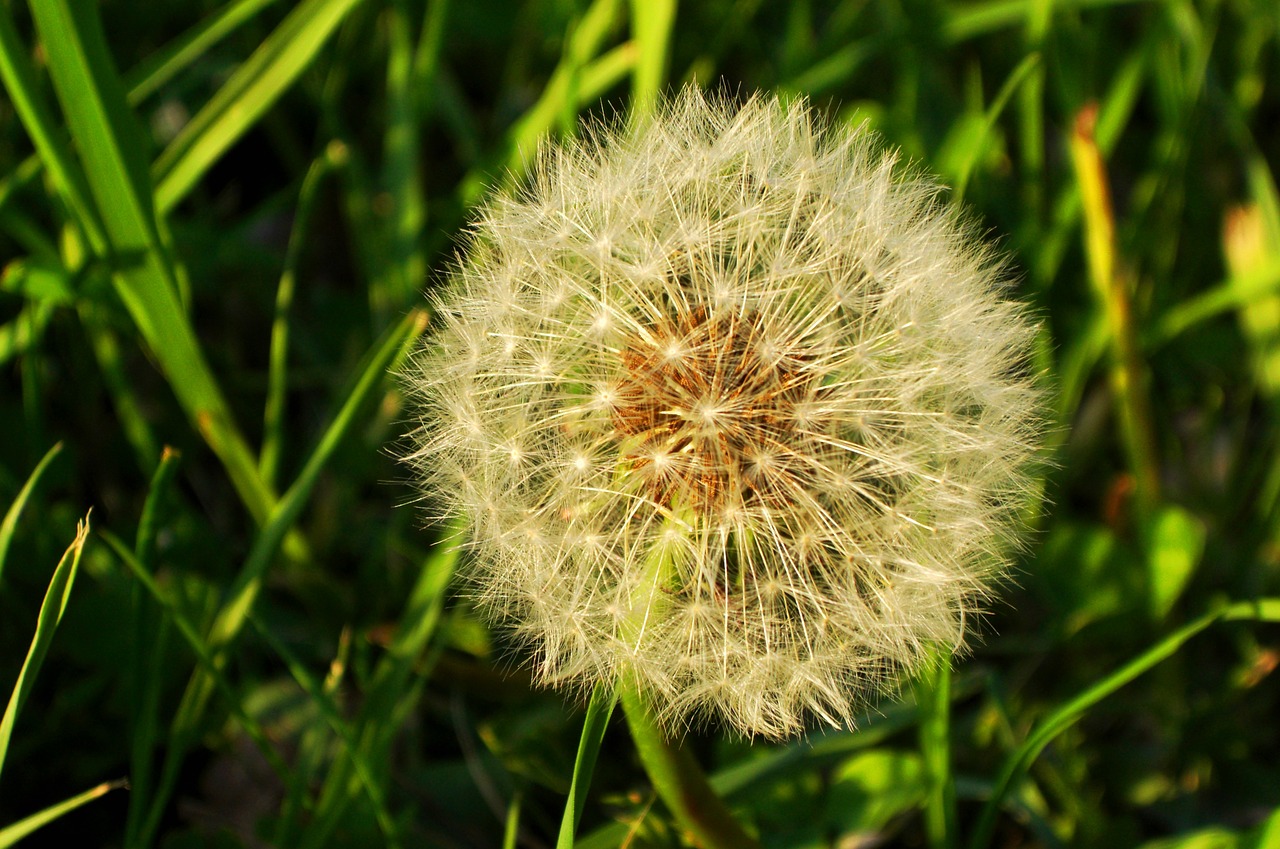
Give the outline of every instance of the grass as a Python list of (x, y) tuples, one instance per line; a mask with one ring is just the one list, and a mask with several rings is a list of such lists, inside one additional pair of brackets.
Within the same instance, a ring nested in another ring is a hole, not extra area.
[(788, 745), (751, 745), (704, 729), (687, 742), (738, 819), (768, 847), (838, 846), (871, 834), (897, 846), (1280, 846), (1280, 436), (1280, 12), (1272, 0), (710, 0), (706, 2), (361, 0), (186, 0), (158, 5), (11, 0), (0, 12), (0, 510), (0, 692), (12, 692), (0, 731), (0, 845), (63, 845), (91, 833), (102, 846), (551, 846), (576, 819), (578, 846), (679, 846), (682, 832), (652, 793), (620, 719), (595, 702), (580, 746), (584, 707), (533, 688), (451, 579), (457, 557), (444, 528), (423, 528), (390, 451), (407, 419), (391, 370), (426, 328), (424, 292), (445, 275), (469, 213), (493, 186), (521, 178), (540, 139), (575, 131), (579, 117), (625, 110), (640, 121), (663, 91), (685, 80), (806, 97), (844, 122), (869, 123), (909, 157), (942, 176), (1011, 255), (1015, 290), (1044, 317), (1039, 359), (1056, 419), (1050, 469), (1032, 541), (969, 657), (881, 704), (853, 731), (821, 730)]

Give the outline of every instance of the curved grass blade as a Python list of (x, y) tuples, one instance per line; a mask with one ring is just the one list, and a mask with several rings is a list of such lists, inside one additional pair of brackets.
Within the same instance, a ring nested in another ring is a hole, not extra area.
[[(375, 669), (365, 702), (353, 726), (358, 729), (358, 753), (370, 763), (385, 758), (388, 745), (403, 716), (416, 704), (425, 675), (419, 677), (413, 686), (407, 686), (441, 618), (447, 588), (453, 576), (462, 548), (452, 542), (462, 531), (462, 521), (455, 521), (425, 563), (403, 613), (397, 634)], [(352, 796), (350, 774), (353, 765), (343, 752), (327, 776), (305, 834), (290, 844), (309, 849), (326, 846)]]
[(103, 221), (110, 253), (119, 264), (113, 279), (118, 293), (150, 349), (155, 353), (180, 403), (223, 464), (249, 512), (261, 523), (275, 505), (276, 497), (258, 476), (254, 460), (206, 361), (178, 295), (178, 276), (162, 237), (147, 170), (145, 148), (108, 51), (97, 5), (69, 0), (42, 0), (30, 4), (33, 19), (48, 56), (51, 76)]
[(1094, 684), (1050, 713), (1006, 759), (994, 783), (994, 788), (982, 811), (969, 842), (970, 849), (985, 849), (991, 842), (999, 809), (1006, 798), (1015, 790), (1036, 758), (1053, 739), (1080, 719), (1086, 710), (1174, 654), (1190, 639), (1218, 621), (1234, 621), (1251, 620), (1273, 622), (1280, 621), (1280, 598), (1268, 598), (1253, 602), (1238, 602), (1209, 612), (1172, 633), (1110, 675)]
[(343, 156), (340, 145), (331, 144), (312, 164), (303, 178), (277, 291), (269, 351), (268, 382), (264, 413), (263, 440), (259, 458), (259, 473), (269, 486), (275, 487), (285, 438), (284, 429), (285, 399), (287, 387), (289, 335), (289, 312), (292, 304), (298, 266), (308, 227), (319, 196), (318, 189), (322, 180), (338, 166)]
[(522, 176), (542, 140), (559, 121), (600, 95), (634, 67), (638, 57), (634, 42), (617, 47), (592, 62), (617, 17), (618, 0), (596, 0), (578, 20), (566, 45), (562, 59), (547, 82), (539, 99), (510, 128), (497, 161), (473, 170), (461, 181), (458, 193), (464, 206), (470, 207), (480, 200), (494, 178), (508, 182)]
[(297, 478), (273, 510), (259, 533), (247, 559), (203, 642), (208, 645), (210, 666), (198, 669), (189, 681), (173, 721), (172, 732), (175, 742), (167, 751), (154, 801), (143, 835), (149, 837), (158, 825), (185, 754), (185, 741), (196, 731), (218, 680), (210, 674), (226, 664), (226, 650), (239, 634), (256, 599), (263, 575), (305, 506), (323, 468), (353, 427), (357, 417), (392, 367), (405, 356), (413, 342), (426, 326), (426, 315), (419, 311), (410, 314), (384, 335), (359, 372), (359, 377)]
[(6, 849), (38, 829), (74, 810), (105, 795), (113, 790), (128, 787), (127, 782), (123, 780), (116, 780), (102, 783), (84, 792), (44, 809), (0, 830), (0, 849)]
[(0, 6), (0, 77), (8, 91), (15, 109), (49, 175), (91, 243), (100, 251), (106, 243), (102, 223), (91, 198), (85, 176), (76, 163), (50, 106), (45, 100), (38, 76), (19, 37), (10, 12), (6, 6)]
[[(131, 604), (134, 615), (131, 654), (131, 721), (130, 771), (131, 791), (125, 829), (125, 846), (135, 846), (151, 790), (154, 754), (160, 734), (159, 706), (163, 687), (163, 667), (170, 629), (170, 620), (161, 604), (148, 602), (148, 590), (140, 582), (132, 588)], [(162, 512), (172, 497), (172, 486), (181, 455), (176, 449), (166, 446), (161, 453), (144, 505), (135, 539), (134, 552), (140, 569), (149, 575), (153, 570), (156, 540), (161, 524)]]
[(576, 829), (581, 819), (585, 798), (589, 789), (599, 751), (618, 697), (611, 687), (598, 682), (592, 692), (584, 721), (569, 792), (566, 801), (555, 849), (573, 849)]
[(156, 204), (162, 215), (174, 207), (222, 154), (232, 146), (306, 69), (337, 26), (361, 0), (303, 0), (285, 19), (200, 110), (156, 160), (153, 170), (156, 184)]
[(239, 0), (229, 4), (194, 26), (126, 74), (125, 81), (129, 88), (128, 99), (131, 104), (137, 105), (192, 64), (237, 27), (279, 0)]
[(59, 442), (49, 449), (32, 472), (16, 498), (9, 508), (0, 524), (0, 577), (2, 577), (7, 554), (16, 528), (16, 523), (38, 482), (51, 462), (61, 451), (63, 443)]
[(54, 571), (38, 616), (35, 634), (15, 684), (3, 717), (0, 721), (0, 773), (2, 773), (15, 722), (35, 680), (63, 614), (77, 574), (82, 552), (89, 532), (89, 520), (87, 516), (78, 524), (76, 536), (63, 555)]
[(1009, 99), (1039, 66), (1040, 62), (1040, 53), (1029, 53), (1011, 73), (992, 102), (983, 115), (981, 131), (976, 137), (972, 139), (962, 161), (954, 190), (955, 202), (958, 206), (963, 199), (967, 186), (980, 155), (983, 151), (985, 142), (996, 122), (1002, 113)]

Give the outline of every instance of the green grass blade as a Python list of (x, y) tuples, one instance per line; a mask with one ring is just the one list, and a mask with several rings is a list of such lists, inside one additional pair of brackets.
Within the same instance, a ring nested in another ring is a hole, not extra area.
[(243, 23), (280, 0), (236, 0), (194, 26), (171, 44), (151, 56), (141, 65), (125, 74), (125, 81), (129, 88), (128, 101), (136, 106), (204, 55), (210, 49)]
[(1201, 323), (1225, 312), (1244, 308), (1280, 294), (1280, 260), (1272, 260), (1259, 268), (1240, 275), (1233, 275), (1214, 288), (1191, 297), (1167, 310), (1147, 327), (1142, 339), (1144, 347), (1148, 353), (1171, 341), (1181, 334)]
[(382, 184), (391, 200), (387, 221), (388, 271), (369, 292), (373, 310), (380, 321), (401, 313), (421, 291), (427, 276), (426, 258), (423, 251), (426, 204), (422, 188), (423, 167), (420, 158), (422, 125), (418, 111), (417, 77), (414, 72), (415, 50), (406, 0), (395, 0), (388, 11), (387, 22), (390, 45), (387, 60), (387, 129), (384, 142)]
[(31, 63), (8, 8), (0, 5), (0, 76), (16, 111), (52, 181), (91, 243), (101, 250), (106, 242), (101, 220), (88, 190), (88, 185), (66, 142), (50, 105), (45, 99), (36, 70)]
[(93, 245), (100, 251), (106, 242), (98, 212), (92, 201), (84, 175), (75, 162), (49, 104), (45, 101), (36, 71), (19, 36), (7, 7), (0, 5), (0, 77), (9, 93), (11, 101), (52, 181)]
[(6, 849), (45, 825), (80, 807), (105, 795), (113, 790), (128, 787), (127, 781), (119, 780), (102, 783), (84, 792), (49, 807), (0, 830), (0, 849)]
[[(359, 730), (359, 755), (371, 762), (385, 761), (386, 748), (400, 723), (393, 720), (416, 702), (422, 678), (418, 687), (406, 686), (439, 623), (444, 608), (445, 594), (455, 572), (461, 549), (453, 541), (464, 529), (460, 521), (446, 531), (423, 566), (400, 621), (400, 628), (374, 672), (367, 696), (356, 723)], [(351, 798), (349, 776), (352, 763), (344, 756), (337, 761), (327, 777), (306, 832), (296, 845), (309, 849), (325, 846)]]
[[(943, 28), (944, 39), (951, 43), (958, 43), (1015, 25), (1026, 17), (1028, 0), (989, 0), (981, 3), (954, 5)], [(1148, 3), (1155, 0), (1055, 0), (1055, 8), (1062, 11)]]
[[(302, 511), (321, 472), (337, 448), (347, 436), (376, 388), (386, 379), (388, 371), (403, 358), (426, 324), (424, 313), (413, 312), (388, 331), (367, 359), (356, 383), (310, 456), (301, 473), (276, 507), (260, 532), (240, 573), (217, 614), (206, 638), (210, 667), (198, 669), (188, 683), (172, 724), (174, 740), (186, 742), (198, 727), (218, 678), (210, 673), (221, 670), (226, 661), (226, 649), (241, 632), (259, 591), (263, 575)], [(153, 834), (184, 756), (185, 743), (170, 745), (162, 768), (161, 783), (143, 834), (147, 837)]]
[(262, 576), (277, 552), (286, 534), (300, 515), (321, 472), (337, 448), (350, 432), (359, 414), (376, 389), (386, 379), (388, 371), (405, 356), (409, 347), (426, 327), (426, 315), (417, 311), (408, 315), (395, 327), (390, 329), (372, 351), (360, 371), (358, 380), (311, 454), (298, 477), (282, 498), (258, 537), (240, 574), (210, 633), (210, 642), (219, 649), (230, 642), (241, 629), (254, 599)]
[(1040, 722), (1005, 761), (994, 783), (992, 794), (984, 806), (969, 843), (970, 849), (985, 849), (991, 842), (1000, 805), (1017, 787), (1031, 765), (1048, 744), (1062, 732), (1079, 720), (1088, 709), (1177, 652), (1190, 639), (1218, 621), (1252, 620), (1273, 622), (1280, 621), (1280, 598), (1268, 598), (1253, 602), (1240, 602), (1211, 611), (1172, 633), (1138, 656), (1057, 708)]
[(507, 816), (504, 827), (503, 849), (517, 849), (519, 834), (520, 811), (522, 799), (521, 793), (517, 791), (513, 796), (509, 804)]
[(577, 827), (580, 822), (598, 754), (617, 700), (612, 687), (599, 682), (594, 688), (588, 705), (575, 761), (571, 785), (566, 801), (555, 849), (573, 849)]
[(313, 162), (302, 182), (281, 276), (278, 283), (269, 352), (268, 384), (264, 409), (264, 437), (259, 459), (259, 472), (268, 486), (275, 487), (284, 443), (285, 398), (288, 380), (289, 313), (292, 304), (298, 265), (305, 242), (305, 236), (319, 196), (318, 189), (322, 179), (338, 166), (344, 155), (340, 146), (331, 144), (322, 155)]
[[(147, 588), (140, 583), (134, 586), (131, 600), (134, 613), (131, 660), (131, 729), (130, 772), (131, 790), (124, 845), (138, 846), (138, 830), (142, 824), (151, 790), (154, 750), (161, 735), (159, 709), (163, 680), (163, 662), (168, 642), (170, 621), (164, 611), (148, 600)], [(143, 508), (134, 546), (139, 569), (149, 576), (154, 568), (155, 544), (162, 522), (162, 516), (172, 498), (172, 487), (181, 456), (176, 450), (166, 446), (160, 456)]]
[(80, 299), (75, 305), (81, 324), (90, 344), (102, 378), (102, 383), (112, 402), (120, 428), (133, 450), (143, 474), (153, 471), (159, 461), (161, 450), (148, 418), (143, 411), (144, 405), (137, 395), (134, 384), (129, 377), (124, 354), (117, 333), (109, 319), (110, 308), (88, 299)]
[[(128, 103), (137, 105), (191, 65), (241, 24), (279, 0), (238, 0), (192, 28), (180, 38), (125, 75)], [(84, 181), (76, 168), (64, 165), (74, 161), (59, 136), (48, 130), (55, 122), (41, 122), (38, 132), (27, 126), (40, 151), (44, 141), (51, 142), (51, 148), (28, 157), (16, 170), (24, 181), (39, 171), (42, 160), (53, 162), (51, 170), (56, 185), (76, 190), (75, 180)], [(30, 65), (15, 35), (11, 18), (5, 9), (0, 9), (0, 64), (0, 80), (10, 70), (2, 66), (7, 62), (18, 62), (29, 69)], [(88, 200), (90, 196), (86, 185), (83, 191), (68, 196), (68, 204), (87, 228), (91, 242), (100, 247), (106, 243), (101, 236), (101, 226), (92, 229), (92, 222), (98, 220), (97, 211)], [(29, 96), (34, 95), (35, 89), (29, 81), (35, 78), (32, 73), (25, 73), (21, 83), (5, 83)], [(14, 183), (7, 177), (0, 185), (0, 208)], [(15, 74), (24, 74), (20, 68)]]
[[(539, 99), (509, 130), (500, 155), (496, 176), (507, 182), (523, 175), (535, 154), (541, 141), (568, 112), (575, 112), (584, 104), (599, 96), (633, 68), (638, 57), (635, 44), (626, 44), (589, 63), (597, 53), (617, 17), (618, 0), (596, 0), (583, 15), (573, 30), (561, 61), (549, 79)], [(480, 200), (495, 175), (492, 162), (489, 166), (475, 169), (461, 181), (459, 192), (463, 204), (469, 207)]]
[(54, 634), (60, 622), (77, 574), (82, 552), (89, 532), (88, 515), (78, 524), (76, 536), (63, 555), (54, 571), (38, 616), (35, 633), (0, 723), (0, 772), (2, 772), (15, 723), (46, 655)]
[(257, 633), (284, 662), (294, 679), (309, 698), (342, 745), (346, 756), (350, 759), (357, 778), (373, 806), (376, 821), (389, 846), (396, 847), (401, 845), (398, 826), (387, 807), (385, 796), (372, 768), (365, 759), (352, 732), (350, 724), (341, 717), (339, 708), (321, 682), (317, 681), (285, 643), (276, 637), (258, 617), (250, 615), (249, 622)]
[(954, 190), (955, 200), (957, 204), (962, 202), (970, 178), (984, 148), (986, 141), (1010, 98), (1039, 66), (1040, 58), (1039, 53), (1031, 53), (1025, 57), (1011, 73), (984, 114), (981, 130), (976, 137), (970, 140), (968, 149), (964, 153)]
[(58, 443), (49, 449), (29, 476), (26, 482), (0, 522), (0, 578), (2, 578), (7, 555), (20, 516), (36, 486), (48, 466), (61, 450), (62, 444)]
[(676, 15), (677, 0), (631, 0), (632, 32), (637, 54), (632, 80), (631, 120), (635, 122), (644, 121), (651, 115), (666, 81), (672, 31)]
[[(214, 649), (169, 595), (160, 586), (131, 550), (111, 533), (102, 533), (102, 538), (143, 587), (163, 608), (195, 655), (204, 680), (209, 682), (210, 690), (222, 693), (231, 714), (262, 753), (264, 758), (282, 780), (287, 780), (289, 769), (269, 740), (264, 730), (244, 710), (244, 700), (222, 673), (222, 668)], [(136, 846), (149, 846), (163, 814), (180, 766), (182, 755), (194, 726), (179, 726), (176, 720), (160, 778), (150, 798), (151, 807), (138, 830)]]
[(12, 321), (0, 326), (0, 366), (4, 366), (12, 360), (24, 354), (34, 346), (45, 330), (53, 313), (53, 307), (48, 304), (28, 304), (22, 308)]
[(108, 52), (96, 5), (67, 0), (43, 0), (32, 4), (33, 19), (47, 51), (53, 81), (81, 156), (98, 208), (105, 211), (104, 224), (114, 257), (122, 264), (114, 277), (117, 290), (146, 342), (158, 358), (175, 394), (209, 445), (223, 463), (250, 513), (261, 523), (274, 505), (275, 497), (257, 475), (256, 465), (206, 362), (178, 296), (176, 272), (163, 243), (154, 210), (142, 141)]
[(155, 162), (156, 204), (162, 214), (172, 209), (198, 181), (210, 166), (229, 149), (294, 82), (309, 65), (336, 27), (361, 0), (303, 0), (235, 72), (183, 129)]

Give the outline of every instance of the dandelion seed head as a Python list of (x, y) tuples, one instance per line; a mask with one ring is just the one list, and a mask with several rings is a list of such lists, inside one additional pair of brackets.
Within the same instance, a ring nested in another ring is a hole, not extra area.
[(609, 124), (544, 150), (525, 189), (497, 196), (479, 216), (451, 282), (435, 297), (440, 331), (416, 356), (405, 380), (421, 417), (409, 459), (439, 513), (469, 518), (469, 585), (495, 622), (506, 623), (534, 651), (536, 675), (545, 683), (581, 686), (630, 676), (672, 730), (705, 719), (751, 736), (786, 737), (813, 722), (844, 724), (873, 695), (920, 666), (935, 645), (956, 647), (1015, 541), (1016, 517), (1041, 437), (1040, 400), (1026, 366), (1034, 328), (1022, 307), (1004, 297), (1000, 262), (938, 199), (936, 185), (902, 167), (867, 132), (831, 127), (800, 104), (759, 96), (739, 106), (686, 88), (640, 130)]

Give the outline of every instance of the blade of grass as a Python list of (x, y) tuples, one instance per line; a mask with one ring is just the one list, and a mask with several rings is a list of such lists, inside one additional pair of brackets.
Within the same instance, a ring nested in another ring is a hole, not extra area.
[[(211, 48), (246, 21), (278, 0), (238, 0), (190, 29), (171, 44), (158, 51), (125, 75), (128, 102), (133, 105), (138, 104), (199, 59)], [(38, 175), (43, 162), (39, 152), (26, 158), (11, 176), (0, 182), (0, 208), (2, 208), (12, 189)], [(0, 62), (11, 56), (19, 56), (21, 61), (29, 65), (22, 50), (16, 52), (0, 47), (4, 52)], [(7, 24), (12, 33), (13, 29), (7, 10), (0, 9), (0, 29)], [(22, 87), (25, 93), (34, 91), (28, 84)], [(87, 209), (96, 216), (96, 210), (90, 205)], [(63, 161), (73, 161), (68, 154)], [(87, 189), (82, 196), (88, 198)]]
[(336, 27), (361, 0), (303, 0), (235, 72), (173, 140), (156, 161), (153, 168), (156, 187), (156, 205), (162, 215), (168, 212), (186, 195), (212, 164), (242, 136), (310, 64)]
[(637, 58), (635, 45), (630, 43), (614, 49), (590, 64), (616, 20), (620, 0), (595, 0), (574, 27), (562, 59), (545, 86), (539, 99), (509, 130), (496, 162), (471, 171), (460, 183), (459, 194), (464, 206), (470, 207), (480, 199), (496, 175), (504, 185), (522, 176), (542, 140), (569, 109), (575, 112), (585, 103), (597, 97), (634, 67)]
[(6, 210), (15, 196), (34, 183), (40, 175), (42, 166), (39, 154), (32, 153), (15, 168), (6, 174), (0, 181), (0, 211)]
[(397, 847), (402, 845), (399, 828), (386, 805), (385, 795), (370, 766), (359, 750), (350, 725), (342, 717), (328, 690), (310, 674), (304, 665), (283, 641), (279, 640), (259, 618), (251, 614), (247, 619), (255, 631), (283, 661), (296, 681), (309, 698), (342, 745), (346, 757), (350, 759), (357, 778), (373, 806), (375, 818), (388, 846)]
[[(151, 790), (154, 751), (160, 735), (159, 703), (163, 684), (163, 661), (168, 642), (170, 622), (163, 609), (150, 600), (148, 590), (139, 583), (132, 588), (133, 626), (131, 661), (131, 726), (130, 769), (131, 791), (125, 829), (125, 845), (135, 847)], [(166, 445), (161, 454), (143, 508), (133, 550), (140, 568), (148, 574), (154, 571), (155, 544), (161, 523), (162, 512), (172, 497), (172, 487), (180, 459), (180, 453)]]
[[(402, 359), (426, 325), (425, 314), (414, 311), (388, 331), (373, 349), (360, 370), (356, 383), (308, 459), (302, 471), (276, 506), (260, 531), (246, 561), (214, 619), (206, 639), (212, 670), (220, 670), (226, 663), (226, 651), (241, 631), (258, 593), (263, 575), (305, 506), (321, 472), (337, 448), (345, 439), (376, 388), (385, 380), (389, 369)], [(189, 681), (171, 726), (175, 742), (168, 749), (146, 827), (142, 831), (145, 846), (151, 842), (177, 778), (186, 743), (197, 730), (218, 679), (202, 666)]]
[[(970, 4), (957, 4), (946, 8), (950, 13), (943, 25), (943, 34), (946, 41), (955, 44), (1015, 25), (1027, 15), (1028, 0), (989, 0), (989, 2)], [(1055, 7), (1062, 11), (1150, 3), (1156, 0), (1056, 0)]]
[(76, 301), (76, 311), (89, 342), (102, 377), (102, 383), (111, 399), (121, 430), (132, 448), (138, 463), (144, 474), (156, 469), (161, 454), (156, 437), (130, 380), (124, 362), (118, 337), (107, 315), (108, 309), (101, 304), (87, 298)]
[(1280, 598), (1267, 598), (1252, 602), (1238, 602), (1220, 607), (1205, 614), (1170, 634), (1111, 674), (1100, 680), (1060, 706), (1041, 721), (1018, 747), (1006, 759), (995, 781), (991, 796), (985, 804), (969, 843), (970, 849), (985, 849), (991, 842), (999, 809), (1006, 797), (1015, 790), (1031, 765), (1048, 744), (1062, 732), (1079, 720), (1087, 710), (1175, 653), (1190, 639), (1218, 621), (1280, 621)]
[[(1024, 210), (1037, 231), (1043, 224), (1044, 204), (1044, 184), (1045, 129), (1044, 104), (1045, 70), (1043, 64), (1038, 64), (1020, 90), (1018, 117), (1021, 155), (1019, 159)], [(1054, 0), (1034, 0), (1027, 5), (1024, 33), (1025, 50), (1029, 53), (1042, 53), (1052, 16)]]
[(321, 472), (337, 448), (351, 431), (357, 416), (397, 362), (403, 358), (412, 344), (426, 327), (426, 315), (419, 310), (409, 314), (396, 326), (390, 329), (373, 349), (360, 369), (357, 382), (315, 447), (299, 475), (282, 498), (258, 537), (211, 630), (209, 641), (220, 649), (232, 640), (244, 624), (244, 618), (253, 602), (262, 576), (278, 550), (285, 534), (301, 513)]
[(573, 849), (577, 827), (581, 820), (595, 765), (604, 736), (617, 701), (613, 688), (603, 683), (597, 683), (593, 689), (584, 720), (569, 791), (566, 800), (555, 849)]
[(99, 209), (108, 212), (102, 218), (113, 256), (122, 263), (114, 277), (117, 291), (146, 342), (157, 357), (175, 394), (201, 434), (222, 462), (247, 509), (258, 522), (263, 521), (275, 504), (275, 496), (258, 476), (254, 459), (235, 425), (228, 406), (204, 358), (179, 297), (177, 274), (169, 257), (155, 213), (141, 137), (126, 104), (122, 88), (109, 56), (97, 6), (68, 0), (44, 0), (31, 4), (32, 16), (49, 57), (50, 71)]
[(431, 117), (434, 107), (437, 82), (441, 64), (440, 60), (451, 0), (430, 0), (426, 4), (425, 15), (413, 61), (414, 88), (419, 99), (417, 111), (423, 121)]
[(1157, 445), (1149, 398), (1149, 373), (1139, 350), (1131, 287), (1117, 255), (1114, 213), (1107, 174), (1095, 137), (1097, 106), (1088, 105), (1078, 113), (1069, 144), (1072, 161), (1082, 197), (1085, 223), (1085, 251), (1094, 294), (1103, 310), (1109, 330), (1112, 358), (1110, 373), (1114, 401), (1119, 412), (1121, 436), (1135, 481), (1135, 502), (1141, 517), (1150, 517), (1160, 499), (1160, 480)]
[[(1127, 126), (1135, 108), (1148, 67), (1148, 56), (1157, 40), (1150, 37), (1143, 50), (1136, 51), (1125, 57), (1116, 73), (1108, 90), (1099, 107), (1094, 139), (1101, 153), (1107, 156), (1115, 146), (1123, 129)], [(1076, 226), (1081, 215), (1081, 196), (1076, 182), (1069, 182), (1060, 191), (1054, 204), (1050, 225), (1043, 238), (1036, 244), (1034, 255), (1031, 259), (1034, 279), (1040, 286), (1046, 287), (1058, 273), (1067, 251), (1074, 243)]]
[(380, 325), (410, 306), (427, 277), (426, 259), (423, 252), (426, 206), (422, 188), (422, 168), (420, 157), (422, 124), (418, 111), (417, 77), (414, 72), (415, 52), (407, 0), (393, 0), (386, 18), (389, 42), (386, 90), (388, 115), (383, 154), (382, 187), (391, 204), (385, 220), (389, 272), (370, 286), (370, 303)]
[[(454, 541), (462, 531), (462, 522), (457, 522), (445, 535), (423, 566), (402, 616), (400, 629), (373, 674), (366, 699), (354, 724), (359, 730), (356, 751), (370, 763), (386, 762), (386, 750), (400, 722), (393, 720), (415, 705), (425, 676), (419, 676), (417, 686), (406, 686), (440, 621), (447, 589), (455, 570), (461, 549)], [(327, 843), (353, 796), (350, 778), (352, 763), (341, 753), (327, 776), (306, 831), (294, 844), (305, 849), (318, 849)]]
[(128, 98), (130, 104), (137, 105), (203, 56), (214, 46), (241, 25), (279, 0), (237, 0), (220, 9), (206, 19), (193, 26), (172, 42), (149, 56), (138, 66), (130, 70), (125, 76), (125, 83), (129, 87)]
[(504, 826), (503, 849), (517, 849), (519, 834), (520, 811), (522, 799), (522, 794), (518, 791), (513, 795), (509, 805), (506, 821)]
[(62, 449), (62, 443), (58, 442), (48, 450), (29, 476), (0, 523), (0, 578), (2, 578), (7, 555), (16, 527), (17, 521), (46, 469)]
[(1149, 325), (1142, 339), (1144, 349), (1149, 353), (1199, 324), (1225, 312), (1238, 309), (1280, 294), (1280, 260), (1273, 260), (1244, 274), (1233, 275), (1215, 287), (1192, 297), (1170, 308)]
[(345, 158), (345, 146), (331, 143), (312, 164), (302, 181), (280, 279), (278, 283), (269, 352), (268, 381), (264, 411), (263, 443), (259, 458), (259, 472), (267, 486), (276, 487), (284, 438), (285, 399), (288, 381), (289, 313), (292, 304), (298, 265), (311, 217), (316, 205), (320, 181), (338, 167)]
[(85, 176), (77, 165), (51, 108), (44, 98), (38, 75), (18, 34), (7, 6), (0, 6), (0, 74), (14, 107), (54, 185), (92, 244), (100, 251), (106, 243), (103, 225), (91, 198)]
[(77, 575), (82, 552), (89, 532), (89, 518), (87, 514), (85, 519), (78, 523), (76, 536), (61, 558), (53, 573), (38, 615), (35, 633), (0, 723), (0, 773), (2, 773), (15, 722), (23, 706), (46, 655), (54, 634), (60, 622)]
[(1039, 66), (1040, 58), (1039, 53), (1031, 53), (1025, 57), (1011, 73), (990, 105), (984, 112), (981, 130), (977, 136), (971, 140), (969, 148), (961, 163), (954, 189), (955, 203), (960, 204), (963, 200), (967, 185), (984, 147), (987, 139), (1010, 98)]
[(101, 797), (114, 790), (128, 787), (128, 783), (122, 779), (102, 783), (84, 792), (42, 810), (0, 830), (0, 849), (6, 849), (45, 825), (84, 805)]
[(48, 303), (26, 304), (12, 320), (0, 326), (0, 366), (4, 366), (13, 359), (26, 353), (38, 342), (53, 315), (54, 307)]
[(671, 36), (677, 8), (677, 0), (630, 0), (633, 41), (636, 47), (636, 61), (632, 76), (632, 93), (630, 121), (642, 122), (648, 119), (656, 105), (662, 88), (666, 83), (670, 53)]

